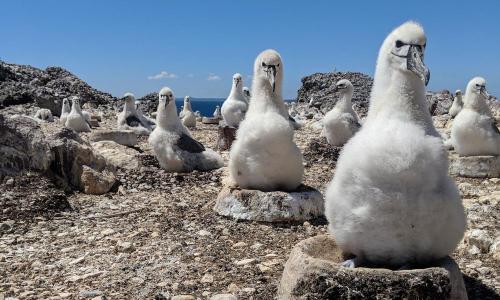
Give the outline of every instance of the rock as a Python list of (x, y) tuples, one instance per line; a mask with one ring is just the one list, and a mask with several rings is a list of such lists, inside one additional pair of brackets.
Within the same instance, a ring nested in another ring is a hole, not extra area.
[[(335, 84), (341, 79), (346, 79), (350, 80), (354, 87), (354, 92), (352, 100), (353, 107), (360, 117), (364, 117), (367, 113), (370, 94), (373, 83), (373, 79), (367, 75), (355, 72), (335, 72), (331, 73), (317, 73), (301, 78), (302, 86), (298, 89), (297, 102), (302, 102), (309, 103), (312, 96), (314, 98), (314, 102), (313, 106), (318, 108), (324, 113), (332, 109), (339, 98), (339, 93), (334, 90)], [(304, 115), (308, 119), (313, 118), (313, 115)]]
[(87, 166), (83, 166), (83, 169), (81, 177), (81, 182), (83, 186), (83, 189), (86, 194), (90, 194), (99, 195), (104, 194), (111, 190), (116, 181), (114, 174), (106, 170), (99, 172)]
[(99, 296), (103, 294), (101, 291), (97, 290), (91, 290), (87, 291), (81, 291), (79, 294), (80, 297), (87, 298), (93, 298)]
[[(83, 165), (98, 172), (102, 172), (106, 167), (106, 160), (100, 155), (95, 153), (91, 145), (83, 141), (78, 134), (68, 128), (63, 128), (52, 134), (47, 138), (53, 157), (50, 167), (50, 173), (60, 185), (74, 189), (85, 190), (85, 184), (81, 182), (83, 171)], [(107, 181), (111, 180), (110, 175), (105, 175), (102, 180)], [(86, 176), (91, 176), (92, 172), (88, 171)], [(92, 177), (88, 177), (88, 180), (92, 180)], [(100, 176), (96, 175), (95, 180)]]
[(38, 123), (29, 117), (16, 115), (12, 116), (8, 116), (0, 113), (0, 175), (16, 175), (28, 170), (45, 172), (44, 171), (48, 170), (52, 160), (52, 156), (49, 145), (45, 141), (46, 138)]
[(218, 196), (214, 209), (218, 214), (238, 219), (269, 222), (294, 221), (303, 221), (316, 218), (323, 215), (324, 207), (324, 202), (322, 194), (313, 188), (301, 185), (297, 191), (291, 192), (276, 191), (272, 192), (264, 192), (256, 190), (233, 189), (228, 187), (224, 187)]
[(141, 164), (137, 156), (139, 152), (132, 148), (124, 146), (113, 141), (104, 141), (94, 142), (91, 144), (95, 151), (97, 153), (101, 155), (105, 158), (107, 164), (112, 166), (116, 168), (120, 168), (130, 170), (135, 170), (140, 168)]
[(219, 118), (209, 117), (203, 117), (201, 121), (204, 124), (219, 124), (220, 119)]
[(14, 179), (12, 178), (10, 178), (4, 183), (8, 186), (13, 186), (14, 184)]
[(214, 276), (210, 274), (206, 273), (208, 274), (206, 274), (201, 278), (200, 282), (203, 283), (213, 283), (214, 281)]
[(135, 248), (131, 242), (119, 242), (117, 245), (119, 253), (120, 252), (122, 252), (131, 253), (135, 251)]
[(285, 266), (278, 291), (278, 299), (399, 299), (468, 299), (461, 273), (456, 263), (449, 257), (442, 260), (440, 264), (430, 268), (395, 271), (386, 269), (358, 268), (353, 269), (341, 267), (340, 262), (344, 261), (341, 251), (329, 235), (321, 235), (304, 240), (294, 247)]
[(245, 259), (237, 261), (234, 263), (238, 266), (243, 266), (252, 264), (256, 262), (256, 259), (250, 258), (249, 259)]
[(236, 300), (238, 299), (235, 295), (231, 294), (216, 294), (211, 297), (210, 300)]
[(232, 248), (242, 248), (247, 246), (247, 243), (240, 241), (242, 242), (238, 242), (232, 245)]
[(482, 253), (488, 253), (491, 245), (493, 244), (493, 240), (488, 234), (485, 230), (475, 229), (470, 231), (469, 231), (465, 234), (467, 241), (469, 245), (477, 247), (480, 251)]
[(135, 146), (137, 143), (137, 135), (131, 130), (94, 130), (90, 135), (90, 141), (94, 142), (105, 141), (113, 141), (116, 143), (126, 146)]
[(55, 121), (54, 120), (53, 116), (50, 110), (49, 109), (41, 108), (43, 109), (38, 109), (34, 116), (34, 118), (44, 121), (51, 122)]
[(486, 178), (496, 177), (500, 177), (500, 156), (460, 156), (453, 152), (450, 155), (450, 160), (449, 173), (452, 175), (467, 177)]
[(222, 121), (218, 128), (218, 138), (216, 148), (218, 151), (222, 151), (229, 150), (236, 137), (237, 128), (228, 126), (223, 122)]
[(193, 296), (189, 295), (176, 295), (171, 298), (171, 300), (195, 300), (197, 299)]
[(205, 230), (201, 229), (203, 230), (201, 230), (196, 233), (200, 236), (210, 236), (211, 234), (209, 231)]

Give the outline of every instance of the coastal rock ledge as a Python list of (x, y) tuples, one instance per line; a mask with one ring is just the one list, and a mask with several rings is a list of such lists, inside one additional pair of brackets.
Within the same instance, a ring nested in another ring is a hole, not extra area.
[(341, 251), (329, 235), (321, 235), (304, 240), (297, 244), (292, 251), (285, 266), (278, 291), (278, 299), (422, 299), (468, 299), (461, 273), (457, 265), (451, 258), (447, 257), (433, 268), (393, 271), (388, 269), (358, 268), (352, 269), (341, 267), (340, 262), (344, 261)]
[(236, 219), (269, 222), (304, 221), (313, 219), (323, 215), (324, 211), (324, 200), (322, 194), (314, 188), (302, 185), (296, 191), (290, 192), (277, 191), (269, 192), (264, 192), (257, 190), (236, 189), (228, 187), (224, 187), (219, 194), (214, 209), (219, 215), (231, 217)]

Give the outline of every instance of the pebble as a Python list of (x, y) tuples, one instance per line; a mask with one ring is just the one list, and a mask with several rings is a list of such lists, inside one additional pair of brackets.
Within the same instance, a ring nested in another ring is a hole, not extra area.
[(232, 284), (229, 284), (228, 289), (227, 287), (228, 292), (233, 293), (235, 293), (239, 291), (239, 287), (234, 283), (230, 283)]
[(87, 298), (93, 298), (99, 296), (103, 294), (101, 291), (97, 290), (91, 290), (87, 291), (81, 291), (79, 294), (80, 297)]
[(116, 233), (115, 232), (113, 229), (106, 229), (102, 231), (101, 230), (101, 235), (106, 236)]
[(216, 294), (211, 297), (210, 300), (237, 300), (237, 297), (235, 295), (231, 294)]
[(131, 242), (120, 242), (116, 245), (118, 246), (118, 251), (121, 252), (125, 252), (130, 253), (135, 251), (135, 248)]
[(211, 234), (209, 231), (205, 230), (201, 229), (203, 230), (201, 230), (196, 233), (200, 236), (210, 236)]
[(234, 244), (233, 243), (232, 248), (239, 248), (246, 247), (247, 245), (247, 243), (243, 242), (238, 242)]
[(14, 180), (15, 179), (11, 178), (7, 180), (6, 183), (7, 186), (11, 186), (14, 185)]
[(195, 300), (197, 299), (193, 296), (189, 295), (176, 295), (171, 298), (171, 300)]
[(206, 274), (201, 278), (201, 282), (204, 283), (213, 283), (214, 281), (214, 276), (210, 274)]
[(245, 259), (237, 261), (236, 262), (235, 264), (239, 266), (248, 265), (253, 263), (257, 260), (256, 259), (250, 258), (249, 259)]

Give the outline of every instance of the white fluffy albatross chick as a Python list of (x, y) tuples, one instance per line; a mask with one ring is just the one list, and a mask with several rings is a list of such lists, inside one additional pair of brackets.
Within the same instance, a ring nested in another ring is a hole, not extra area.
[(135, 104), (135, 96), (131, 93), (126, 93), (123, 98), (124, 104), (122, 112), (118, 115), (117, 124), (119, 129), (131, 130), (140, 135), (149, 135), (153, 128), (154, 124), (137, 111)]
[(222, 119), (222, 117), (221, 110), (219, 105), (217, 105), (215, 110), (213, 114), (214, 119), (215, 118)]
[(219, 154), (210, 149), (206, 149), (203, 145), (191, 137), (191, 135), (187, 128), (183, 125), (177, 114), (174, 94), (170, 88), (164, 86), (159, 93), (159, 101), (156, 119), (157, 126), (150, 135), (148, 141), (152, 147), (161, 167), (169, 172), (190, 172), (194, 170), (206, 171), (222, 167), (223, 161)]
[(250, 103), (251, 95), (250, 89), (247, 87), (243, 87), (242, 91), (246, 101), (247, 105)]
[(460, 156), (487, 155), (500, 155), (500, 134), (495, 120), (492, 116), (491, 111), (487, 102), (489, 96), (486, 89), (486, 82), (484, 78), (479, 77), (475, 77), (468, 83), (463, 101), (463, 108), (454, 119), (451, 131), (451, 141), (455, 149)]
[(65, 126), (77, 132), (90, 132), (91, 130), (89, 125), (87, 121), (83, 115), (80, 106), (79, 99), (78, 97), (74, 97), (72, 101), (72, 105), (70, 113), (67, 115), (66, 119)]
[(240, 123), (244, 118), (248, 107), (242, 88), (243, 88), (243, 81), (241, 75), (237, 73), (233, 75), (233, 79), (232, 86), (230, 94), (227, 98), (222, 105), (221, 113), (224, 120), (228, 126), (234, 127), (238, 127)]
[(196, 115), (192, 110), (191, 102), (191, 98), (189, 96), (185, 96), (183, 109), (181, 113), (182, 115), (182, 124), (188, 127), (196, 127), (196, 120), (197, 116)]
[(252, 89), (252, 99), (246, 116), (238, 129), (236, 139), (231, 148), (230, 155), (229, 168), (231, 179), (241, 187), (248, 189), (257, 189), (263, 191), (283, 190), (287, 191), (294, 190), (301, 184), (304, 172), (301, 153), (293, 140), (293, 130), (289, 122), (287, 108), (282, 98), (283, 65), (280, 55), (274, 50), (267, 50), (259, 54), (255, 61)]
[(456, 247), (463, 235), (466, 223), (463, 206), (455, 183), (448, 175), (448, 156), (440, 136), (434, 127), (426, 102), (425, 89), (430, 73), (424, 63), (426, 37), (421, 26), (413, 22), (407, 22), (397, 28), (389, 34), (381, 46), (377, 62), (368, 115), (361, 129), (345, 145), (338, 160), (334, 177), (327, 189), (325, 204), (325, 214), (329, 222), (329, 230), (344, 253), (355, 257), (344, 262), (344, 266), (375, 265), (398, 267), (404, 266), (425, 265), (450, 254)]
[(71, 110), (71, 109), (68, 98), (64, 98), (63, 101), (62, 105), (61, 114), (59, 120), (59, 122), (63, 125), (65, 125), (67, 117)]
[(326, 114), (323, 119), (323, 134), (326, 138), (329, 144), (333, 146), (342, 146), (358, 131), (361, 126), (359, 122), (359, 119), (356, 113), (352, 108), (352, 104), (351, 100), (353, 95), (354, 88), (351, 82), (345, 78), (336, 83), (335, 89), (339, 91), (340, 97), (338, 101), (333, 108), (333, 109)]
[(462, 94), (461, 90), (456, 90), (455, 92), (455, 96), (452, 105), (449, 110), (449, 114), (452, 118), (454, 117), (459, 113), (463, 106), (462, 95)]

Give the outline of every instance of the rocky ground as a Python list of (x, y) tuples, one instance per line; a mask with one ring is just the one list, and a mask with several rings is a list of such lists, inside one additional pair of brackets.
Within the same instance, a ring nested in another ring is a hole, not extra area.
[[(170, 174), (160, 169), (145, 138), (140, 138), (136, 147), (113, 145), (117, 161), (112, 168), (97, 154), (98, 144), (91, 144), (91, 134), (77, 135), (56, 123), (37, 123), (31, 119), (7, 116), (23, 114), (33, 116), (39, 107), (49, 108), (57, 117), (63, 97), (77, 95), (93, 104), (85, 108), (101, 118), (100, 129), (115, 128), (117, 103), (111, 95), (97, 91), (64, 69), (58, 68), (39, 69), (0, 62), (0, 183), (0, 298), (35, 299), (207, 299), (220, 294), (234, 295), (223, 299), (274, 299), (284, 265), (293, 246), (306, 238), (327, 232), (326, 219), (320, 218), (306, 222), (273, 224), (232, 220), (217, 215), (213, 210), (216, 198), (224, 183), (227, 173), (227, 167), (209, 172), (195, 172), (188, 174)], [(454, 177), (459, 187), (468, 218), (468, 231), (453, 256), (462, 270), (470, 299), (500, 299), (500, 243), (499, 225), (500, 207), (500, 178), (478, 179)], [(336, 102), (336, 95), (330, 87), (340, 78), (349, 78), (355, 87), (353, 105), (362, 118), (366, 113), (372, 80), (362, 73), (315, 73), (303, 79), (303, 86), (298, 94), (299, 105), (294, 114), (305, 126), (296, 132), (296, 141), (304, 155), (305, 183), (323, 192), (333, 175), (340, 148), (331, 148), (319, 134), (318, 120)], [(102, 195), (85, 194), (79, 175), (86, 171), (81, 165), (92, 165), (94, 172), (114, 172), (116, 181), (109, 192)], [(449, 119), (445, 113), (451, 104), (450, 92), (428, 93), (429, 108), (434, 116), (435, 125), (445, 137), (449, 132)], [(191, 133), (207, 147), (214, 147), (217, 139), (216, 125), (200, 125)], [(157, 96), (153, 93), (142, 97), (141, 108), (147, 112), (154, 111)], [(491, 101), (495, 116), (500, 117), (499, 101)], [(318, 100), (311, 106), (306, 105), (311, 96)], [(221, 153), (227, 163), (228, 155), (226, 151)]]
[[(174, 174), (162, 172), (143, 137), (136, 148), (131, 148), (141, 165), (133, 169), (118, 169), (117, 175), (120, 185), (110, 192), (100, 196), (59, 190), (48, 179), (35, 173), (15, 177), (5, 176), (0, 187), (0, 290), (5, 296), (21, 299), (82, 299), (86, 298), (109, 299), (207, 299), (218, 294), (231, 294), (241, 299), (274, 299), (283, 266), (293, 246), (303, 239), (327, 232), (326, 220), (321, 218), (307, 222), (272, 224), (236, 221), (216, 215), (212, 209), (225, 177), (227, 168), (204, 173)], [(473, 179), (456, 177), (468, 215), (469, 227), (465, 238), (453, 255), (462, 268), (470, 299), (498, 299), (500, 291), (499, 273), (500, 261), (499, 211), (500, 179)], [(305, 183), (323, 192), (332, 177), (339, 149), (330, 149), (314, 127), (306, 126), (296, 133), (296, 140), (305, 155)], [(192, 131), (194, 136), (207, 146), (215, 146), (217, 131), (215, 125), (202, 125)], [(105, 112), (101, 127), (114, 127), (114, 112)], [(55, 131), (60, 125), (53, 123), (43, 125), (45, 131)], [(89, 134), (81, 134), (83, 140), (88, 140)], [(229, 153), (223, 152), (226, 162)], [(183, 298), (173, 296), (191, 295)]]

